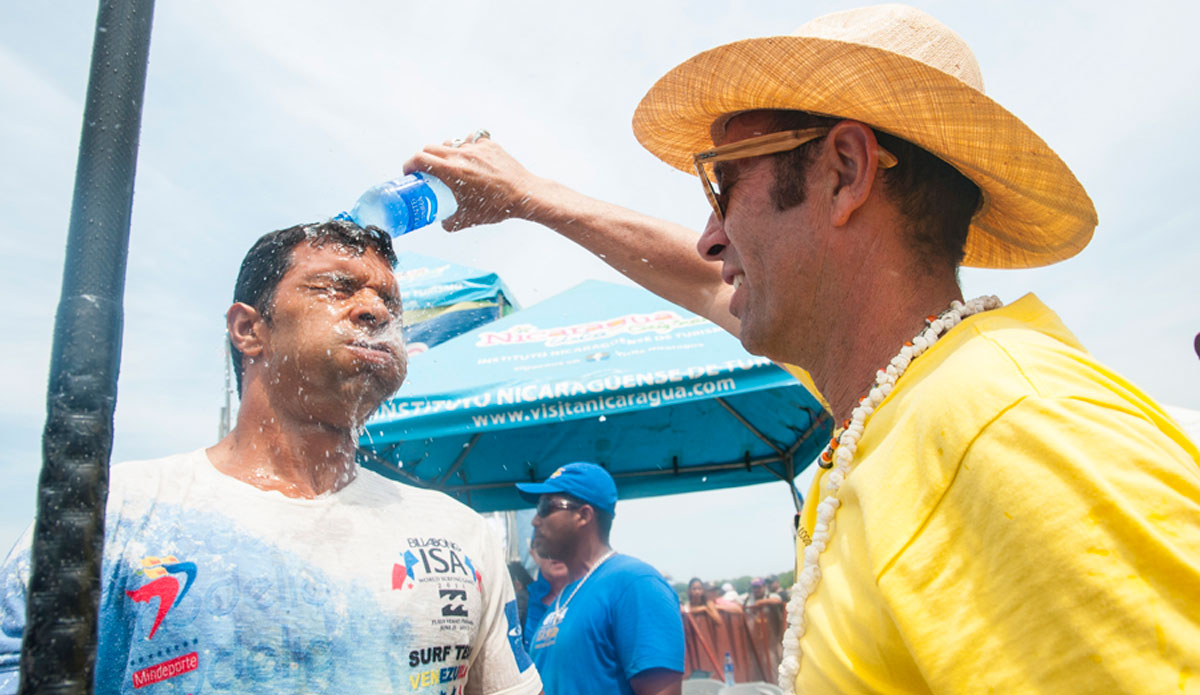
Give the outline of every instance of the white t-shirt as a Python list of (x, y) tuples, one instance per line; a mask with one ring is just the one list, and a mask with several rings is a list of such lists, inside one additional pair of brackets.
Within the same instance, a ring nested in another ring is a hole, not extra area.
[[(537, 693), (542, 685), (523, 648), (512, 585), (498, 543), (482, 517), (443, 494), (400, 484), (363, 469), (343, 490), (314, 499), (299, 499), (261, 490), (216, 471), (202, 450), (155, 461), (125, 463), (113, 468), (107, 512), (96, 692), (153, 693), (429, 693), (435, 695)], [(0, 693), (14, 692), (28, 573), (28, 532), (0, 571)]]

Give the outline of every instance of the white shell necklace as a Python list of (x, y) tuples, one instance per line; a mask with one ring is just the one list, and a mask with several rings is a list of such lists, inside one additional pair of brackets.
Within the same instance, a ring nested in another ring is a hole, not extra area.
[(564, 619), (568, 606), (570, 602), (590, 577), (594, 571), (600, 567), (603, 563), (616, 554), (615, 550), (610, 549), (607, 553), (598, 560), (588, 571), (578, 583), (575, 588), (567, 598), (565, 602), (559, 603), (563, 600), (561, 592), (555, 602), (555, 607), (548, 616), (548, 622), (553, 625), (558, 625)]
[(836, 512), (840, 504), (837, 494), (847, 475), (868, 418), (890, 393), (911, 362), (922, 354), (946, 332), (970, 315), (1000, 307), (1002, 303), (995, 296), (983, 296), (965, 302), (953, 301), (950, 308), (937, 317), (926, 317), (926, 328), (903, 347), (885, 368), (877, 371), (874, 385), (833, 438), (819, 458), (822, 467), (833, 467), (832, 471), (825, 476), (824, 486), (827, 492), (816, 508), (817, 520), (809, 541), (802, 525), (800, 529), (806, 543), (801, 571), (794, 584), (787, 611), (789, 625), (783, 637), (783, 655), (778, 676), (778, 685), (787, 695), (793, 695), (802, 656), (800, 641), (807, 627), (804, 612), (807, 599), (813, 594), (821, 578), (820, 557), (831, 539)]

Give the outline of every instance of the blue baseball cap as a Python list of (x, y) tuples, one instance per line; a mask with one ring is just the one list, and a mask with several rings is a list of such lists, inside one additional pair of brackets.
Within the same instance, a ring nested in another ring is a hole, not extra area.
[(617, 500), (617, 490), (614, 480), (608, 472), (597, 464), (585, 462), (574, 462), (562, 466), (555, 471), (542, 483), (516, 483), (517, 490), (524, 500), (535, 505), (542, 494), (559, 493), (570, 495), (596, 508), (615, 516), (615, 507)]

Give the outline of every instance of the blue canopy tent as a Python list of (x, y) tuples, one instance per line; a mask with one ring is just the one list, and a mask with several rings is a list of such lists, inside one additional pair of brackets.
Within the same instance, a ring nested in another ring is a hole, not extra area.
[(787, 481), (798, 508), (800, 499), (792, 481), (828, 440), (832, 422), (814, 396), (771, 361), (747, 354), (736, 339), (712, 323), (640, 289), (589, 281), (539, 304), (455, 338), (413, 359), (409, 382), (368, 423), (360, 442), (362, 464), (386, 476), (448, 492), (481, 512), (525, 507), (512, 484), (543, 479), (562, 463), (584, 459), (602, 464), (615, 476), (622, 499), (714, 489), (780, 480)]
[(414, 253), (399, 253), (396, 275), (404, 306), (405, 335), (410, 355), (421, 353), (459, 334), (507, 315), (515, 309), (508, 289), (498, 275), (436, 258)]

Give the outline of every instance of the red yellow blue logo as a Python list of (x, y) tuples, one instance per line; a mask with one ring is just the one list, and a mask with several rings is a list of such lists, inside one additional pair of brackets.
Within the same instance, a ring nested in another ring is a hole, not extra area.
[[(149, 603), (156, 597), (159, 601), (154, 622), (146, 640), (152, 639), (161, 624), (171, 609), (185, 597), (195, 580), (197, 572), (197, 566), (191, 562), (181, 562), (174, 556), (163, 557), (149, 556), (141, 560), (142, 567), (135, 573), (152, 580), (134, 591), (126, 591), (126, 595), (135, 603)], [(179, 580), (175, 575), (183, 574), (186, 579), (181, 590)]]

